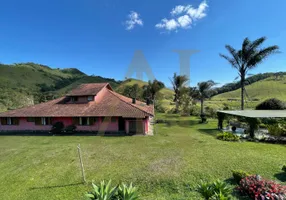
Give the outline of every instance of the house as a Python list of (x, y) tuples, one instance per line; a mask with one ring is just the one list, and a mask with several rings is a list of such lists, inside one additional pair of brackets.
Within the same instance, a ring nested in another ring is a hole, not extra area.
[(108, 83), (92, 83), (90, 84), (83, 84), (73, 90), (65, 96), (60, 98), (43, 103), (23, 108), (0, 113), (0, 131), (47, 131), (51, 130), (52, 126), (55, 122), (63, 122), (64, 126), (76, 125), (78, 131), (116, 132), (124, 132), (128, 134), (142, 134), (153, 135), (152, 121), (154, 116), (154, 106), (134, 99), (128, 98), (115, 92)]

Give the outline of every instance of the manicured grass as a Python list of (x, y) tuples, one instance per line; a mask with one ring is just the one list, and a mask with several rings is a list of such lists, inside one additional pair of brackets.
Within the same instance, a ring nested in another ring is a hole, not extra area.
[(226, 142), (215, 139), (216, 129), (216, 120), (211, 121), (207, 124), (198, 124), (199, 119), (191, 117), (179, 117), (172, 115), (160, 115), (156, 117), (171, 120), (168, 124), (158, 124), (155, 129), (156, 135), (152, 137), (143, 136), (125, 137), (75, 136), (56, 136), (52, 137), (36, 136), (0, 136), (0, 195), (0, 199), (11, 200), (20, 199), (24, 200), (53, 199), (83, 199), (83, 194), (90, 189), (90, 184), (84, 185), (80, 184), (81, 176), (76, 146), (81, 143), (83, 154), (83, 159), (87, 178), (89, 182), (93, 180), (97, 182), (104, 179), (112, 179), (115, 184), (121, 181), (133, 182), (139, 189), (142, 199), (199, 199), (199, 195), (195, 192), (191, 192), (187, 189), (189, 184), (193, 185), (202, 179), (207, 180), (220, 179), (225, 180), (231, 178), (231, 169), (239, 169), (258, 174), (270, 179), (281, 180), (281, 168), (286, 162), (285, 158), (286, 152), (285, 146), (268, 144), (245, 142), (240, 143)]

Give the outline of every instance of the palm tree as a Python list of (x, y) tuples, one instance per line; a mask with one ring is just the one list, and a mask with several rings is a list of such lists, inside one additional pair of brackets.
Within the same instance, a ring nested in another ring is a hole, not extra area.
[(170, 79), (170, 80), (172, 84), (174, 92), (175, 92), (174, 97), (174, 101), (176, 105), (176, 113), (178, 113), (180, 104), (181, 103), (180, 101), (183, 94), (183, 90), (185, 91), (184, 89), (186, 84), (188, 80), (188, 78), (184, 75), (177, 75), (175, 72), (172, 79)]
[(242, 46), (242, 48), (238, 50), (234, 49), (232, 46), (228, 45), (224, 46), (228, 51), (230, 54), (230, 56), (225, 56), (227, 55), (220, 54), (220, 56), (226, 59), (232, 66), (238, 70), (239, 78), (240, 76), (241, 96), (241, 110), (244, 110), (244, 100), (245, 84), (246, 76), (249, 70), (251, 70), (258, 66), (258, 64), (262, 63), (264, 59), (265, 59), (270, 55), (278, 52), (279, 47), (276, 45), (263, 48), (261, 46), (264, 42), (266, 39), (266, 37), (262, 37), (252, 41), (251, 41), (247, 38), (244, 39)]
[(198, 83), (196, 88), (191, 88), (190, 93), (191, 97), (196, 98), (194, 99), (199, 99), (201, 103), (201, 115), (202, 121), (203, 123), (204, 113), (204, 101), (205, 99), (210, 97), (212, 93), (212, 87), (217, 84), (214, 81), (210, 80), (207, 81)]
[(144, 85), (143, 87), (144, 91), (143, 96), (147, 99), (152, 100), (154, 102), (156, 95), (159, 91), (165, 87), (164, 83), (161, 82), (155, 79), (155, 80), (151, 82), (152, 81), (148, 81), (148, 85)]

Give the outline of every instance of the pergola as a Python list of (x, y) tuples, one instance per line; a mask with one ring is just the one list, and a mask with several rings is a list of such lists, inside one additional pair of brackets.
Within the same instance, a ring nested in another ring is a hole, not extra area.
[(243, 117), (247, 118), (249, 123), (250, 129), (250, 135), (253, 135), (254, 137), (254, 130), (257, 123), (257, 119), (262, 118), (286, 118), (286, 110), (230, 110), (220, 110), (222, 111), (217, 111), (218, 119), (218, 128), (221, 129), (223, 128), (223, 122), (226, 115), (236, 116), (239, 117)]

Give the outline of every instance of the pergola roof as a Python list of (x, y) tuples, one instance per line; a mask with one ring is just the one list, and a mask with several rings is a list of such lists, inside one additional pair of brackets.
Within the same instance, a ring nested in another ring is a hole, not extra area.
[(218, 112), (227, 114), (229, 115), (238, 116), (252, 118), (286, 118), (286, 110), (231, 110), (233, 111), (227, 110), (218, 111)]

